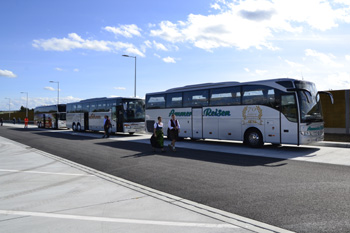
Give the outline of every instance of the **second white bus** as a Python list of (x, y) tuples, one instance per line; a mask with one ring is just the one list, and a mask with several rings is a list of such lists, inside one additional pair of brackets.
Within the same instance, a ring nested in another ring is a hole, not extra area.
[(103, 131), (104, 115), (109, 116), (112, 126), (110, 129), (110, 133), (114, 133), (119, 132), (132, 134), (137, 133), (145, 133), (145, 119), (144, 100), (137, 98), (122, 98), (124, 97), (108, 98), (104, 97), (102, 98), (98, 98), (83, 100), (79, 102), (69, 103), (67, 105), (67, 127), (73, 129), (73, 131), (84, 131), (88, 130), (95, 131)]
[(261, 147), (264, 143), (281, 144), (292, 144), (299, 145), (322, 141), (324, 137), (324, 124), (319, 94), (324, 93), (331, 95), (325, 92), (317, 92), (315, 84), (310, 82), (292, 79), (276, 79), (272, 80), (240, 83), (236, 82), (210, 83), (173, 88), (166, 91), (146, 94), (146, 128), (148, 132), (153, 132), (153, 125), (158, 116), (163, 117), (165, 135), (167, 132), (167, 123), (173, 113), (179, 121), (181, 126), (179, 137), (198, 139), (210, 139), (239, 140), (253, 147)]

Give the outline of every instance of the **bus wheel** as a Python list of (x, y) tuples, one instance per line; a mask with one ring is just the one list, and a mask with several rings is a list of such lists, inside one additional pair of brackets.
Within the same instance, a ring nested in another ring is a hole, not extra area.
[(75, 131), (77, 130), (76, 127), (75, 123), (73, 123), (72, 126), (72, 130)]
[(79, 131), (80, 133), (81, 129), (81, 125), (79, 124), (77, 124), (77, 131)]
[(257, 129), (251, 128), (253, 129), (249, 129), (245, 134), (245, 139), (244, 141), (250, 146), (254, 148), (258, 148), (263, 146), (263, 138), (261, 132)]

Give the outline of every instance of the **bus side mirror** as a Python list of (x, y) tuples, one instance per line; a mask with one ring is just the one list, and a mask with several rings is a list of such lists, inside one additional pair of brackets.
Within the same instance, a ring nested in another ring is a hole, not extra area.
[(334, 99), (332, 93), (323, 91), (319, 91), (318, 94), (324, 94), (328, 95), (330, 99), (332, 104), (334, 104)]

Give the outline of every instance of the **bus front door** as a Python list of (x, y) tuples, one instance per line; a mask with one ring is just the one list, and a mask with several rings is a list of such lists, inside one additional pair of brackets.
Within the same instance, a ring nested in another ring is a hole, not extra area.
[(203, 119), (202, 108), (193, 108), (192, 111), (192, 138), (199, 139), (203, 138)]
[(298, 133), (298, 112), (295, 95), (294, 94), (291, 94), (287, 95), (282, 95), (281, 98), (281, 108), (280, 115), (281, 113), (280, 119), (281, 125), (280, 129), (281, 133), (281, 144), (285, 143), (288, 144), (299, 144)]
[(87, 130), (89, 130), (89, 112), (84, 112), (84, 128), (85, 132)]

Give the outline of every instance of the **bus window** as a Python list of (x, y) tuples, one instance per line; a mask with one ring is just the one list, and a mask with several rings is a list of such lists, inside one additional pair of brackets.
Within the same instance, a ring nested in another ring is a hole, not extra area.
[(174, 93), (170, 94), (167, 94), (167, 98), (166, 105), (167, 108), (173, 108), (182, 107), (182, 93)]
[(105, 112), (106, 110), (106, 102), (104, 101), (100, 101), (98, 102), (97, 103), (97, 112)]
[[(109, 111), (111, 110), (113, 106), (116, 106), (116, 102), (115, 100), (108, 100), (106, 103), (106, 110)], [(115, 105), (113, 105), (114, 103)]]
[(184, 92), (184, 99), (183, 106), (186, 107), (193, 107), (208, 106), (208, 90), (202, 90), (198, 91)]
[(72, 111), (73, 113), (77, 112), (77, 105), (75, 103), (72, 107)]
[(281, 111), (289, 121), (293, 122), (297, 122), (297, 110), (295, 98), (294, 94), (290, 94), (292, 95), (282, 95), (281, 98)]
[(151, 96), (146, 96), (146, 108), (151, 109), (161, 108), (165, 108), (165, 95), (153, 95)]
[(80, 112), (78, 113), (83, 112), (83, 109), (82, 104), (77, 104), (76, 107), (76, 112)]
[(97, 112), (97, 103), (96, 102), (92, 102), (90, 105), (90, 112)]
[(89, 112), (90, 110), (90, 104), (88, 103), (84, 103), (83, 106), (83, 111), (85, 112)]
[(242, 90), (243, 94), (242, 102), (243, 104), (258, 105), (264, 105), (268, 106), (273, 107), (276, 105), (275, 100), (275, 91), (273, 88), (264, 86), (243, 86)]
[(124, 113), (123, 118), (125, 122), (137, 122), (144, 121), (145, 119), (144, 106), (144, 101), (140, 100), (125, 100), (122, 105), (123, 105), (123, 110)]
[(239, 105), (241, 102), (241, 98), (240, 87), (230, 87), (228, 88), (224, 88), (212, 89), (210, 92), (210, 105), (216, 106), (221, 105)]
[(67, 113), (73, 112), (72, 111), (72, 105), (71, 104), (67, 104)]

